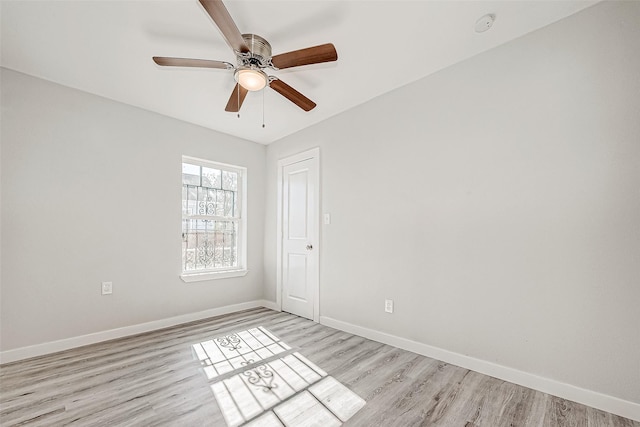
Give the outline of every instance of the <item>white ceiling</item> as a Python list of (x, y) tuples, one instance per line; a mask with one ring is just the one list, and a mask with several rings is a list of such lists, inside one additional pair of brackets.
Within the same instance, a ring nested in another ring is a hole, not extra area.
[[(467, 58), (563, 18), (593, 4), (596, 0), (564, 1), (551, 0), (465, 1), (294, 0), (226, 1), (226, 6), (241, 32), (260, 34), (271, 43), (274, 54), (330, 42), (336, 46), (339, 58), (337, 62), (271, 72), (319, 104), (307, 114), (271, 89), (264, 90), (264, 111), (266, 127), (262, 129), (263, 93), (248, 93), (239, 117), (223, 111), (234, 84), (232, 71), (208, 69), (163, 68), (152, 63), (151, 56), (171, 56), (221, 60), (235, 63), (235, 57), (208, 15), (197, 0), (160, 1), (156, 0), (10, 1), (1, 2), (1, 66), (253, 141), (267, 144)], [(481, 34), (474, 32), (474, 22), (488, 12), (498, 16), (492, 30)]]

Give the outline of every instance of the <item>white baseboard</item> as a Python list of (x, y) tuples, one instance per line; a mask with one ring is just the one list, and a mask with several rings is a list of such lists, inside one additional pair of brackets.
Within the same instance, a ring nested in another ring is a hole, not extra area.
[(0, 352), (0, 364), (3, 364), (25, 359), (44, 355), (109, 340), (151, 331), (216, 316), (227, 314), (252, 308), (263, 307), (279, 311), (273, 302), (264, 300), (256, 300), (248, 302), (225, 306), (202, 311), (119, 328), (84, 335)]
[(338, 320), (324, 316), (320, 316), (320, 323), (327, 326), (422, 355), (484, 374), (582, 404), (640, 422), (640, 404), (614, 397), (522, 371), (446, 350), (404, 338)]
[(276, 302), (266, 300), (262, 300), (261, 302), (261, 306), (278, 312), (282, 311), (280, 307), (278, 306)]

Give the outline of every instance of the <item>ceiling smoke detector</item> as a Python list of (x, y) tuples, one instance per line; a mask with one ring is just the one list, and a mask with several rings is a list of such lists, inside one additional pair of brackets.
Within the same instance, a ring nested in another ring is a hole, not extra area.
[(477, 33), (481, 33), (486, 31), (490, 29), (492, 26), (495, 20), (495, 15), (491, 14), (487, 14), (478, 19), (475, 24), (475, 30)]

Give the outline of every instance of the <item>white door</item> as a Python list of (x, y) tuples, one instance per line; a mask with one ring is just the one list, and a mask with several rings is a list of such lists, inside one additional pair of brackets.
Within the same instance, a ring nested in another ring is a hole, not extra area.
[(281, 294), (282, 310), (287, 312), (318, 321), (319, 273), (319, 255), (318, 246), (319, 226), (318, 221), (319, 213), (318, 170), (318, 151), (314, 149), (311, 153), (295, 156), (280, 162), (281, 190), (281, 241), (280, 262)]

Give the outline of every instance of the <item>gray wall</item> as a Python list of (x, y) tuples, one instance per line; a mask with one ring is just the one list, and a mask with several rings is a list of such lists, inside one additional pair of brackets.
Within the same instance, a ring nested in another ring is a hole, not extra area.
[[(2, 265), (1, 350), (7, 350), (171, 317), (261, 298), (263, 291), (263, 226), (265, 147), (85, 93), (2, 69)], [(245, 277), (186, 284), (179, 279), (181, 254), (181, 155), (188, 155), (248, 167), (248, 212), (249, 216), (248, 273)], [(109, 296), (100, 296), (100, 281), (113, 281), (114, 293)]]
[[(543, 29), (468, 60), (268, 146), (265, 269), (265, 298), (276, 299), (276, 160), (312, 147), (321, 146), (322, 211), (332, 213), (332, 225), (322, 226), (320, 315), (395, 335), (634, 402), (640, 402), (640, 62), (640, 2), (605, 2)], [(395, 314), (383, 312), (384, 298), (395, 299)]]

